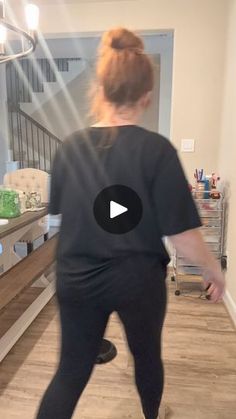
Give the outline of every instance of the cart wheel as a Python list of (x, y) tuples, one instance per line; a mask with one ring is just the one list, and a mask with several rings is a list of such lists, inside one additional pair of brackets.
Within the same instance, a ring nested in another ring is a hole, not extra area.
[(175, 293), (176, 296), (179, 296), (180, 294), (180, 290), (176, 290)]
[(173, 276), (175, 275), (171, 276), (171, 281), (174, 282), (175, 280), (175, 276)]
[(221, 259), (221, 266), (222, 270), (226, 270), (227, 268), (227, 256), (222, 256)]

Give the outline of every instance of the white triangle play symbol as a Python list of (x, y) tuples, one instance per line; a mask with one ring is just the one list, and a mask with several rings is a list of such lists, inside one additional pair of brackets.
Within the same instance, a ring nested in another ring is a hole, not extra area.
[(110, 201), (110, 218), (114, 218), (128, 211), (128, 208), (125, 207), (121, 205), (114, 201)]

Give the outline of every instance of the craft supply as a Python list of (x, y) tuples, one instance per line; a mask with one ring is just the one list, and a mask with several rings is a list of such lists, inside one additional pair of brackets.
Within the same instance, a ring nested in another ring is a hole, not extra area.
[(204, 195), (204, 199), (209, 199), (210, 195), (210, 181), (206, 176), (204, 183), (204, 191), (205, 189)]
[(203, 173), (204, 175), (203, 169), (195, 169), (195, 171), (194, 176), (197, 182), (203, 181)]
[(26, 194), (26, 199), (25, 204), (26, 210), (34, 210), (38, 208), (41, 208), (41, 195), (37, 192), (30, 192)]
[(2, 188), (4, 189), (0, 189), (0, 217), (3, 218), (12, 218), (17, 217), (21, 215), (20, 206), (19, 194), (15, 191), (10, 189), (8, 189)]
[(195, 196), (198, 199), (202, 199), (204, 198), (205, 182), (203, 181), (199, 181), (196, 183)]
[(210, 192), (210, 197), (213, 199), (220, 199), (220, 192), (214, 189)]
[(220, 179), (220, 177), (214, 173), (213, 172), (210, 180), (211, 186), (212, 189), (216, 189), (217, 185), (217, 183)]

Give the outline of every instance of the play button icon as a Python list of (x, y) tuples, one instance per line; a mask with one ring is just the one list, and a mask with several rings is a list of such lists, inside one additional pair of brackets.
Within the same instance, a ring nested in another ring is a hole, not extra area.
[(125, 207), (113, 201), (111, 201), (110, 204), (110, 218), (114, 218), (128, 211), (128, 208)]
[(95, 218), (100, 227), (102, 227), (107, 232), (115, 234), (123, 234), (129, 232), (137, 226), (142, 217), (142, 201), (134, 190), (124, 185), (112, 185), (102, 190), (96, 197), (93, 210)]

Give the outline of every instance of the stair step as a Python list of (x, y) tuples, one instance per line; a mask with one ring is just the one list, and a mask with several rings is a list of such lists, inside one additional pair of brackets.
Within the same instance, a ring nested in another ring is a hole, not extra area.
[(21, 163), (24, 168), (28, 167), (31, 168), (39, 168), (39, 160), (31, 160), (30, 158), (29, 162), (26, 157), (26, 151), (24, 151), (20, 153), (19, 152), (15, 152), (14, 155), (14, 161), (16, 161), (21, 162)]
[(77, 77), (83, 74), (86, 67), (85, 63), (81, 61), (72, 61), (69, 67), (69, 71), (61, 71), (57, 73), (54, 80), (43, 80), (43, 91), (37, 91), (37, 89), (34, 89), (34, 93), (32, 96), (31, 102), (22, 100), (20, 103), (20, 106), (23, 111), (31, 115), (41, 107), (45, 104), (43, 103), (50, 101), (60, 92), (72, 81)]
[(23, 161), (22, 164), (24, 168), (32, 168), (39, 169), (39, 161), (35, 160), (36, 161), (31, 160), (27, 161), (29, 160), (25, 161)]
[(26, 151), (18, 152), (19, 151), (14, 151), (14, 160), (17, 161), (21, 161), (25, 160), (26, 156)]

